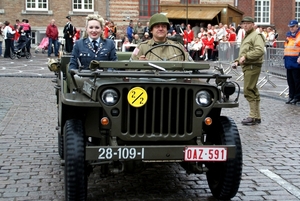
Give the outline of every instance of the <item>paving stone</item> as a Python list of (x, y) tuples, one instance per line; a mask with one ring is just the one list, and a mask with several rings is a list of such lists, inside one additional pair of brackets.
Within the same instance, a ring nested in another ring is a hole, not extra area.
[[(0, 201), (24, 201), (43, 200), (59, 201), (64, 200), (64, 170), (57, 152), (57, 134), (55, 129), (57, 120), (56, 98), (51, 80), (55, 77), (46, 67), (46, 55), (34, 55), (30, 61), (23, 58), (13, 61), (0, 58), (0, 66), (5, 66), (7, 70), (0, 70), (0, 182)], [(239, 122), (248, 115), (248, 105), (242, 93), (239, 100), (240, 108), (224, 109), (221, 115), (230, 116), (235, 120), (242, 140), (243, 152), (243, 173), (239, 191), (232, 201), (249, 200), (300, 200), (281, 185), (261, 172), (261, 170), (268, 170), (275, 174), (296, 187), (300, 186), (300, 171), (299, 138), (300, 128), (299, 121), (300, 107), (293, 105), (286, 105), (284, 102), (286, 98), (278, 95), (286, 86), (286, 80), (270, 77), (279, 86), (274, 88), (267, 83), (260, 91), (262, 96), (261, 105), (262, 124), (253, 126), (244, 126)], [(89, 188), (88, 199), (92, 201), (107, 200), (126, 200), (141, 201), (180, 200), (186, 201), (216, 200), (212, 196), (207, 183), (205, 175), (188, 174), (177, 164), (154, 164), (140, 174), (125, 175), (121, 174), (113, 177), (101, 178), (99, 168), (96, 168), (89, 178)], [(18, 67), (22, 69), (24, 73), (16, 73)], [(238, 78), (233, 74), (233, 80)], [(242, 81), (237, 81), (242, 87)]]

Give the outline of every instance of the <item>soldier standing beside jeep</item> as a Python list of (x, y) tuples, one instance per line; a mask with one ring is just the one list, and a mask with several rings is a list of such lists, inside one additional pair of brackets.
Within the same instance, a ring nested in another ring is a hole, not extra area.
[(243, 39), (240, 47), (239, 56), (235, 61), (231, 67), (235, 68), (240, 65), (244, 74), (244, 96), (249, 103), (250, 111), (248, 118), (243, 119), (241, 123), (244, 125), (253, 125), (261, 123), (260, 108), (260, 95), (258, 89), (256, 87), (261, 70), (264, 54), (265, 40), (263, 35), (256, 32), (254, 28), (254, 19), (250, 17), (244, 17), (242, 21), (242, 25), (246, 33), (245, 38)]
[[(157, 13), (158, 14), (155, 14), (150, 18), (149, 29), (152, 34), (152, 39), (142, 42), (135, 48), (131, 56), (132, 61), (133, 60), (159, 60), (160, 58), (173, 58), (169, 60), (173, 60), (175, 61), (180, 59), (180, 57), (176, 57), (176, 55), (180, 54), (178, 49), (171, 46), (168, 46), (157, 48), (154, 55), (153, 53), (145, 55), (151, 48), (157, 45), (163, 44), (168, 45), (172, 45), (176, 46), (183, 51), (185, 58), (186, 61), (193, 61), (184, 47), (180, 42), (169, 40), (167, 37), (168, 30), (170, 29), (170, 24), (168, 19), (165, 15)], [(160, 57), (155, 56), (157, 55), (161, 56)]]

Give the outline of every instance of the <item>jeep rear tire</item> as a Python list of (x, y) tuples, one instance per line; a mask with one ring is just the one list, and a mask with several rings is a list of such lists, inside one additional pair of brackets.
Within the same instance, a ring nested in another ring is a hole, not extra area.
[(235, 196), (239, 188), (242, 172), (242, 148), (239, 133), (237, 127), (235, 123), (232, 119), (227, 117), (221, 116), (218, 128), (219, 128), (218, 133), (220, 137), (219, 142), (215, 143), (217, 145), (235, 145), (236, 149), (235, 158), (229, 159), (225, 162), (221, 162), (207, 163), (206, 165), (209, 170), (206, 174), (209, 187), (214, 197), (218, 199), (226, 200), (230, 199)]
[(85, 156), (85, 145), (83, 125), (81, 120), (71, 119), (73, 120), (67, 120), (65, 124), (64, 131), (64, 147), (65, 169), (65, 201), (79, 201), (86, 200), (87, 194), (87, 178)]

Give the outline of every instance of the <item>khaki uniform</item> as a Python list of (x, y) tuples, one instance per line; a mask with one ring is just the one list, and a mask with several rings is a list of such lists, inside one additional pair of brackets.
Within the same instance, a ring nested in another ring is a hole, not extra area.
[(246, 58), (245, 62), (241, 65), (244, 76), (244, 96), (249, 103), (250, 109), (249, 117), (256, 119), (261, 119), (260, 112), (260, 106), (259, 108), (260, 100), (260, 95), (256, 85), (258, 81), (261, 70), (262, 65), (265, 51), (265, 40), (263, 35), (258, 33), (253, 29), (252, 31), (248, 32), (242, 42), (240, 47), (239, 56), (235, 61), (239, 62), (240, 57), (245, 56)]
[[(168, 46), (164, 46), (166, 47), (159, 47), (154, 49), (146, 55), (146, 58), (151, 61), (158, 61), (162, 60), (169, 61), (181, 61), (183, 60), (183, 56), (178, 56), (183, 54), (182, 53), (181, 51), (174, 47)], [(132, 61), (133, 60), (139, 60), (140, 55), (145, 55), (145, 54), (148, 50), (156, 45), (160, 44), (161, 43), (156, 43), (153, 39), (142, 42), (138, 45), (133, 52), (131, 56)], [(170, 40), (166, 39), (168, 40), (162, 44), (171, 44), (176, 46), (183, 50), (185, 57), (185, 61), (193, 61), (193, 59), (191, 58), (186, 50), (183, 45), (178, 42)], [(158, 55), (159, 57), (155, 56)]]
[(242, 67), (250, 65), (254, 65), (259, 66), (261, 67), (263, 62), (265, 50), (265, 40), (263, 35), (259, 33), (258, 33), (253, 29), (250, 33), (246, 33), (245, 37), (242, 42), (240, 47), (239, 56), (236, 60), (237, 62), (242, 56), (246, 56), (246, 59), (242, 66)]

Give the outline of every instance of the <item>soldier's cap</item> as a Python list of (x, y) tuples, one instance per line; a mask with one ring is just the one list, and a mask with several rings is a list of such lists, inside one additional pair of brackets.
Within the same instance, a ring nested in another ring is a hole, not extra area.
[(296, 20), (291, 20), (288, 25), (290, 27), (294, 27), (292, 26), (298, 25), (298, 21)]
[(66, 16), (67, 19), (71, 20), (71, 16), (67, 15), (69, 16)]
[(243, 23), (244, 22), (250, 22), (254, 23), (254, 19), (253, 18), (249, 16), (245, 16), (242, 20), (241, 22)]

